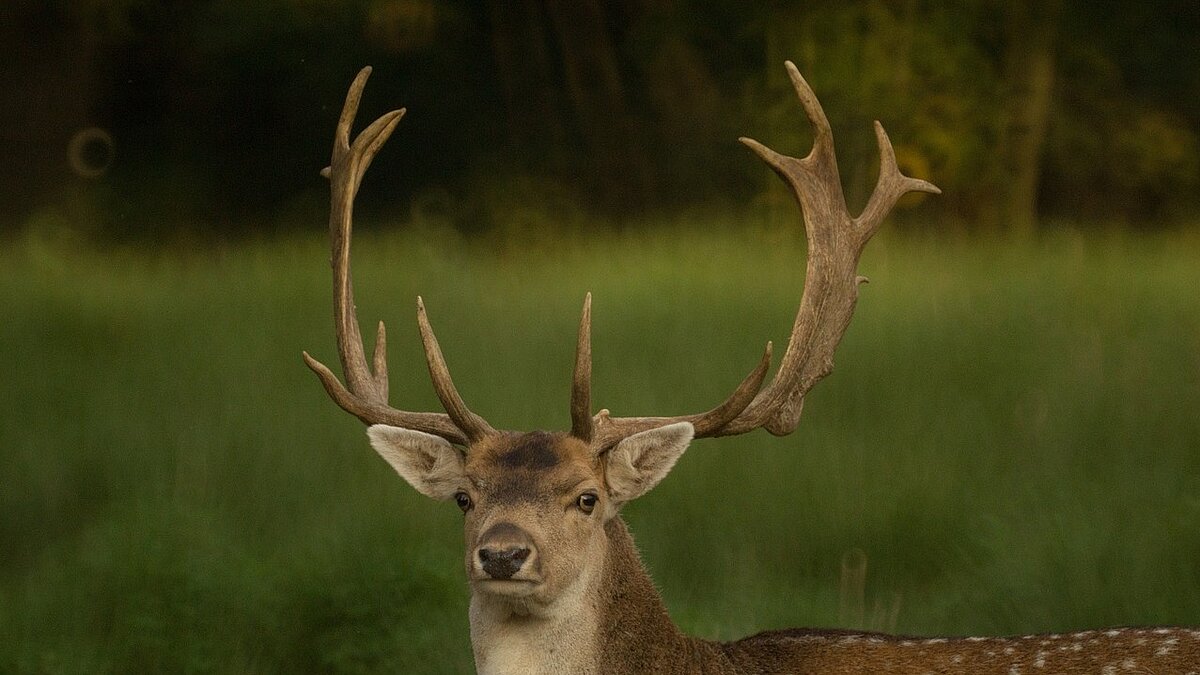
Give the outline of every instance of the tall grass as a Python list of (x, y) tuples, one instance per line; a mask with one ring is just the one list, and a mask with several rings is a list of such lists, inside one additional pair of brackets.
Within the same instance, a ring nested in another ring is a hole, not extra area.
[[(867, 603), (900, 601), (896, 629), (913, 633), (1007, 633), (1140, 623), (1200, 623), (1200, 241), (1193, 236), (1057, 236), (1036, 242), (934, 240), (888, 234), (869, 249), (860, 270), (871, 277), (831, 375), (812, 392), (796, 434), (698, 441), (664, 483), (625, 513), (675, 619), (691, 633), (728, 639), (775, 626), (836, 624), (843, 555), (858, 548), (868, 556)], [(458, 511), (415, 494), (370, 451), (359, 424), (332, 405), (298, 357), (302, 348), (334, 363), (325, 241), (317, 237), (191, 254), (84, 253), (27, 240), (0, 255), (0, 628), (0, 669), (27, 672), (470, 672), (471, 665)], [(509, 246), (458, 241), (443, 233), (362, 235), (355, 251), (360, 318), (388, 322), (393, 406), (436, 410), (413, 321), (415, 294), (422, 293), (464, 397), (494, 424), (511, 428), (565, 428), (574, 327), (584, 291), (594, 291), (595, 401), (619, 414), (689, 412), (718, 402), (755, 361), (765, 339), (785, 340), (803, 279), (803, 241), (793, 235), (655, 231)]]

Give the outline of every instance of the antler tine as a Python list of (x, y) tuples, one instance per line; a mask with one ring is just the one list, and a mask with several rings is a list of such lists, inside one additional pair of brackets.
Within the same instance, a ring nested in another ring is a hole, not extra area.
[(330, 397), (342, 408), (367, 424), (389, 424), (437, 435), (453, 443), (462, 444), (475, 440), (473, 434), (479, 427), (461, 428), (448, 414), (441, 413), (401, 411), (388, 406), (388, 375), (386, 359), (386, 329), (381, 321), (378, 326), (372, 360), (373, 368), (367, 364), (354, 301), (350, 257), (353, 204), (363, 176), (375, 156), (388, 139), (405, 113), (404, 108), (389, 112), (370, 124), (351, 142), (351, 131), (371, 68), (367, 66), (359, 72), (350, 86), (337, 124), (330, 165), (320, 172), (331, 181), (331, 206), (329, 223), (334, 290), (333, 295), (336, 341), (346, 385), (342, 384), (330, 369), (305, 352), (304, 362), (316, 373)]
[[(809, 85), (792, 62), (786, 61), (785, 65), (791, 82), (813, 130), (813, 145), (808, 155), (801, 160), (781, 154), (750, 138), (743, 137), (738, 140), (750, 148), (782, 178), (792, 186), (798, 197), (811, 193), (835, 204), (844, 204), (845, 200), (838, 170), (831, 126), (822, 106)], [(808, 212), (807, 204), (802, 203), (802, 207)]]
[[(851, 217), (846, 206), (837, 165), (831, 126), (814, 92), (791, 62), (786, 63), (788, 74), (815, 134), (812, 150), (802, 159), (783, 155), (751, 139), (740, 139), (790, 185), (803, 213), (808, 249), (804, 290), (789, 339), (779, 369), (769, 384), (759, 392), (760, 378), (750, 393), (753, 398), (728, 417), (714, 416), (697, 425), (695, 437), (724, 436), (744, 433), (761, 427), (778, 436), (792, 432), (798, 424), (805, 394), (833, 369), (833, 355), (848, 326), (857, 301), (858, 285), (862, 279), (856, 273), (858, 261), (864, 246), (901, 195), (911, 191), (939, 193), (938, 188), (925, 181), (904, 176), (898, 168), (892, 146), (878, 121), (875, 126), (881, 157), (880, 178), (866, 208), (858, 218)], [(677, 421), (691, 421), (704, 416), (649, 418), (613, 418), (600, 414), (596, 416), (597, 432), (607, 443), (628, 434)]]
[(622, 439), (636, 433), (673, 423), (686, 421), (693, 424), (695, 437), (700, 438), (727, 435), (724, 431), (752, 402), (762, 386), (770, 366), (773, 348), (772, 343), (768, 342), (758, 364), (742, 381), (728, 398), (718, 406), (704, 413), (669, 417), (611, 417), (607, 410), (601, 410), (593, 419), (593, 437), (590, 444), (598, 453), (610, 448)]
[(941, 190), (936, 186), (926, 181), (905, 176), (900, 171), (892, 144), (883, 126), (879, 121), (874, 121), (874, 128), (880, 155), (880, 171), (875, 188), (866, 206), (856, 220), (858, 228), (868, 230), (868, 237), (878, 229), (886, 215), (901, 196), (911, 191), (916, 191), (934, 194), (941, 194)]
[(466, 445), (468, 440), (461, 430), (455, 425), (445, 413), (401, 411), (386, 405), (363, 399), (347, 390), (328, 367), (318, 361), (306, 352), (302, 352), (306, 365), (317, 374), (330, 398), (340, 407), (357, 418), (365, 424), (386, 424), (426, 432), (443, 438), (452, 443)]
[(487, 436), (495, 434), (495, 430), (481, 417), (468, 408), (457, 391), (435, 335), (429, 322), (422, 297), (418, 296), (417, 301), (418, 323), (429, 370), (435, 391), (444, 408), (453, 422), (466, 435), (469, 442), (473, 443)]
[[(789, 78), (813, 129), (814, 135), (814, 143), (809, 155), (802, 161), (812, 163), (830, 161), (826, 158), (834, 158), (834, 145), (831, 126), (825, 113), (815, 93), (796, 67), (791, 61), (785, 61), (785, 65)], [(836, 171), (836, 160), (833, 159), (833, 167)]]
[(591, 409), (591, 308), (592, 298), (589, 291), (585, 296), (579, 327), (571, 394), (571, 410), (572, 426), (571, 435), (585, 442), (591, 442), (593, 435), (593, 423)]
[(373, 353), (373, 361), (374, 379), (379, 396), (384, 401), (388, 401), (388, 370), (386, 354), (386, 329), (383, 320), (378, 322)]

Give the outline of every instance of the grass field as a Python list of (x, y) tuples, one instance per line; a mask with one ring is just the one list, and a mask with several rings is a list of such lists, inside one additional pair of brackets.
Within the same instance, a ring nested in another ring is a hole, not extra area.
[[(1200, 236), (1062, 235), (1024, 243), (902, 236), (890, 230), (869, 248), (860, 271), (870, 277), (832, 376), (813, 390), (796, 434), (697, 441), (664, 483), (625, 513), (675, 619), (690, 633), (728, 639), (772, 627), (838, 624), (842, 557), (857, 549), (867, 553), (866, 605), (897, 606), (896, 631), (945, 634), (1056, 631), (1110, 624), (1200, 623)], [(333, 406), (299, 358), (302, 349), (334, 364), (325, 241), (309, 237), (186, 254), (84, 253), (35, 239), (11, 242), (0, 260), (0, 672), (471, 672), (458, 510), (415, 494), (369, 449), (360, 424)], [(467, 402), (499, 427), (564, 429), (575, 325), (584, 291), (594, 292), (595, 401), (619, 414), (691, 412), (718, 402), (756, 360), (766, 339), (785, 340), (803, 279), (803, 241), (796, 235), (656, 231), (497, 247), (446, 236), (365, 234), (356, 243), (358, 307), (364, 323), (388, 322), (393, 406), (437, 410), (416, 337), (413, 297), (422, 295)]]

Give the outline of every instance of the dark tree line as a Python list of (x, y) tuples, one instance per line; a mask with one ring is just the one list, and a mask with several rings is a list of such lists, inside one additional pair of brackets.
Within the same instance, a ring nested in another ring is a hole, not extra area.
[[(617, 215), (721, 201), (732, 205), (786, 199), (735, 140), (745, 133), (796, 153), (806, 148), (807, 131), (780, 64), (794, 59), (818, 91), (838, 133), (843, 175), (851, 200), (866, 198), (876, 162), (870, 123), (877, 116), (888, 126), (907, 172), (933, 177), (947, 194), (921, 216), (966, 226), (1028, 230), (1059, 217), (1084, 222), (1152, 224), (1195, 218), (1200, 197), (1200, 3), (1190, 0), (1143, 2), (961, 0), (951, 3), (910, 0), (711, 2), (690, 0), (274, 0), (246, 3), (229, 0), (9, 0), (0, 11), (3, 124), (0, 191), (7, 227), (19, 227), (50, 212), (113, 235), (156, 233), (182, 227), (229, 232), (251, 227), (309, 227), (321, 211), (321, 168), (344, 87), (361, 64), (376, 66), (363, 116), (400, 104), (411, 110), (390, 150), (373, 171), (366, 209), (436, 211), (465, 229), (495, 226), (513, 209), (564, 203)], [(88, 127), (102, 128), (113, 137), (113, 164), (101, 178), (83, 178), (64, 161), (71, 136)]]

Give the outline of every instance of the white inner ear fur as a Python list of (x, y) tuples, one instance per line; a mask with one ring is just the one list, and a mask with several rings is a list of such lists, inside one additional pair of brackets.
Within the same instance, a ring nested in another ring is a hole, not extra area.
[(465, 480), (463, 455), (447, 441), (437, 436), (408, 429), (380, 424), (369, 427), (367, 432), (372, 446), (396, 471), (400, 476), (421, 493), (432, 498), (442, 500), (451, 498), (461, 487)]
[(656, 485), (670, 470), (688, 446), (694, 435), (694, 426), (688, 422), (679, 422), (632, 435), (622, 440), (608, 453), (606, 471), (608, 488), (613, 500), (619, 505), (643, 495)]

